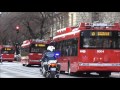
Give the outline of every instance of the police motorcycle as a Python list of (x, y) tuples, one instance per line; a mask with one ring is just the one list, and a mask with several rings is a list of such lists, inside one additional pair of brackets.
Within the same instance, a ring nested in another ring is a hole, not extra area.
[(59, 53), (56, 53), (52, 51), (50, 52), (46, 52), (43, 56), (43, 58), (39, 61), (41, 62), (41, 66), (40, 71), (45, 78), (59, 78), (60, 72), (60, 63), (57, 62), (57, 58), (59, 55)]

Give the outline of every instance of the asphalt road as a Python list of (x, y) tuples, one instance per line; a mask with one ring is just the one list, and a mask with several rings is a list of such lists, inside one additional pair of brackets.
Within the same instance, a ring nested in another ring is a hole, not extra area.
[[(0, 78), (44, 78), (43, 75), (42, 76), (39, 70), (40, 70), (40, 67), (36, 65), (35, 67), (35, 65), (30, 67), (21, 66), (23, 65), (19, 62), (2, 62), (4, 63), (0, 63)], [(71, 76), (67, 74), (60, 74), (60, 78), (106, 78), (104, 77), (98, 77), (100, 76), (96, 73), (91, 73), (90, 75), (86, 75), (78, 76), (80, 75), (77, 76), (73, 75)], [(112, 78), (120, 78), (120, 71), (119, 73), (117, 72), (112, 72), (111, 76), (109, 77)]]

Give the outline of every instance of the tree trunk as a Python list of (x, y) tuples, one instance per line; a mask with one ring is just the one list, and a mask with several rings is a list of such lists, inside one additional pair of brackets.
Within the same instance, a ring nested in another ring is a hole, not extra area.
[(33, 32), (33, 31), (30, 26), (28, 21), (27, 23), (27, 27), (31, 36), (32, 36), (32, 38), (36, 39), (36, 37)]

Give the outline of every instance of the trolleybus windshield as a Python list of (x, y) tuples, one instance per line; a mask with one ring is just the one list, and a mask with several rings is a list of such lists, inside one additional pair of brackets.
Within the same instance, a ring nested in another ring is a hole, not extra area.
[(30, 53), (43, 53), (46, 48), (46, 45), (44, 44), (32, 44), (30, 48)]
[(7, 48), (9, 47), (5, 48), (7, 47), (3, 48), (2, 47), (1, 53), (4, 54), (14, 54), (15, 52), (16, 51), (12, 48)]
[(101, 30), (96, 30), (98, 31), (92, 30), (87, 30), (85, 31), (81, 31), (80, 35), (81, 41), (81, 45), (80, 43), (81, 47), (81, 48), (96, 49), (120, 49), (120, 32), (118, 31), (113, 31), (103, 30), (105, 31)]

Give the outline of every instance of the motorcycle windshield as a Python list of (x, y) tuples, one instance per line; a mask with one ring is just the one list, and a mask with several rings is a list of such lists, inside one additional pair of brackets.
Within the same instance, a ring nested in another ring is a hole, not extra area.
[(56, 58), (54, 57), (48, 57), (48, 60), (56, 60)]
[(47, 52), (46, 55), (49, 61), (50, 60), (56, 60), (54, 52)]

